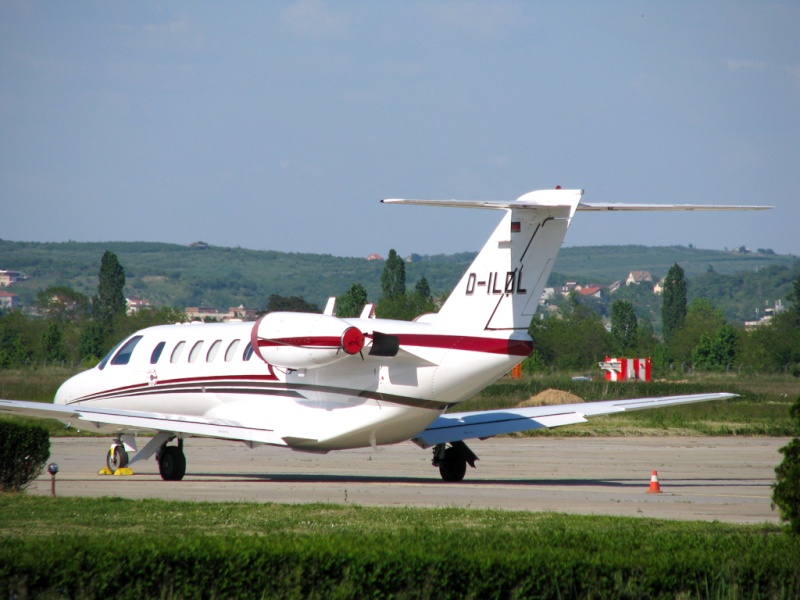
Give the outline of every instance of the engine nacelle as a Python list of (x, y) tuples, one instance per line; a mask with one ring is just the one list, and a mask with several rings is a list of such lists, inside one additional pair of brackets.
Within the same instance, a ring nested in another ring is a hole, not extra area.
[(251, 333), (251, 340), (254, 350), (265, 362), (278, 367), (294, 369), (309, 368), (329, 364), (360, 352), (364, 345), (365, 338), (362, 332), (342, 319), (325, 315), (309, 313), (273, 312), (263, 316), (255, 323)]

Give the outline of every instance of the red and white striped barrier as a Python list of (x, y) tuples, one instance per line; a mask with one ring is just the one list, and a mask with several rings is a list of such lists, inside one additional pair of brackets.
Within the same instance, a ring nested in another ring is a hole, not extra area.
[(600, 368), (606, 371), (606, 380), (612, 381), (637, 380), (651, 382), (651, 358), (610, 358), (606, 357), (605, 361), (598, 363)]

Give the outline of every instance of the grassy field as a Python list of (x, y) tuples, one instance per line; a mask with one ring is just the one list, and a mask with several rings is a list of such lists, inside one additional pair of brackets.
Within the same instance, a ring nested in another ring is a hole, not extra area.
[[(589, 381), (573, 381), (567, 375), (526, 376), (519, 380), (506, 377), (459, 406), (457, 410), (483, 410), (511, 407), (547, 389), (558, 389), (574, 394), (587, 401), (725, 391), (740, 394), (738, 398), (717, 402), (709, 402), (678, 407), (630, 412), (626, 414), (593, 418), (588, 423), (526, 433), (521, 435), (594, 436), (676, 435), (738, 435), (783, 436), (793, 435), (789, 412), (790, 405), (800, 396), (800, 381), (790, 376), (746, 377), (723, 374), (693, 376), (682, 381), (632, 382), (614, 383), (596, 379)], [(50, 402), (61, 383), (78, 371), (59, 368), (0, 370), (0, 398)], [(53, 436), (79, 435), (75, 429), (67, 429), (57, 421), (26, 419), (25, 422), (37, 422), (46, 427)]]
[(503, 597), (594, 598), (646, 597), (795, 598), (800, 592), (800, 540), (770, 525), (748, 526), (628, 518), (588, 517), (489, 510), (384, 508), (311, 504), (299, 505), (170, 502), (155, 500), (90, 499), (33, 497), (0, 494), (0, 595), (7, 597), (292, 597), (499, 598)]
[(504, 378), (460, 406), (458, 410), (483, 410), (512, 407), (548, 389), (564, 390), (587, 401), (714, 392), (729, 392), (739, 394), (737, 398), (715, 402), (707, 402), (676, 407), (628, 412), (624, 414), (591, 418), (587, 423), (524, 433), (520, 435), (591, 436), (683, 435), (740, 435), (785, 436), (794, 434), (788, 410), (800, 393), (800, 382), (790, 377), (772, 377), (761, 380), (722, 375), (704, 376), (679, 381), (633, 382), (608, 382), (604, 380), (574, 381), (564, 376), (526, 376), (518, 380)]

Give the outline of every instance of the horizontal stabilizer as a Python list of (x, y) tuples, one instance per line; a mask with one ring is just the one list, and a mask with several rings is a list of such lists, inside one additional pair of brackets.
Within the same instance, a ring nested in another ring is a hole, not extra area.
[(613, 203), (580, 203), (577, 208), (578, 211), (611, 212), (609, 211), (719, 211), (742, 210), (765, 210), (773, 208), (772, 206), (762, 206), (752, 205), (748, 206), (728, 205), (704, 205), (682, 204), (635, 204)]
[(437, 444), (478, 438), (482, 439), (501, 434), (553, 427), (585, 422), (587, 417), (600, 415), (706, 401), (728, 399), (737, 395), (728, 393), (709, 393), (707, 394), (681, 395), (656, 398), (643, 398), (536, 407), (502, 409), (498, 410), (443, 414), (431, 423), (431, 425), (412, 440), (420, 446), (426, 448)]
[[(624, 211), (720, 211), (767, 210), (773, 208), (772, 206), (757, 205), (714, 205), (692, 204), (658, 204), (636, 203), (590, 203), (580, 202), (577, 206), (577, 211), (601, 212)], [(529, 200), (524, 195), (520, 200), (513, 201), (480, 200), (474, 201), (443, 199), (383, 199), (382, 203), (465, 208), (496, 209), (529, 208), (548, 206), (552, 204)]]

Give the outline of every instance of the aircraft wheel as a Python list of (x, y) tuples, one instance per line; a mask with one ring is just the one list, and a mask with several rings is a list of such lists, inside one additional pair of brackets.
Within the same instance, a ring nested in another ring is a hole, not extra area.
[(159, 462), (159, 471), (163, 480), (172, 481), (177, 481), (182, 480), (185, 474), (186, 466), (186, 460), (182, 449), (176, 446), (164, 446), (161, 450), (158, 460)]
[(129, 459), (128, 455), (123, 445), (119, 444), (114, 444), (109, 451), (107, 455), (107, 461), (106, 461), (108, 469), (113, 473), (118, 469), (126, 467), (128, 465)]
[(450, 447), (445, 452), (444, 458), (439, 465), (440, 475), (444, 481), (453, 482), (462, 481), (465, 475), (467, 463), (466, 459), (458, 448)]

